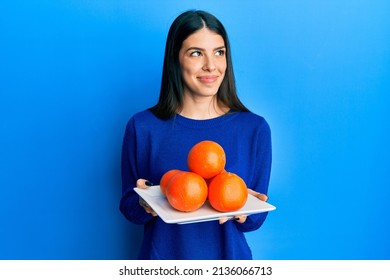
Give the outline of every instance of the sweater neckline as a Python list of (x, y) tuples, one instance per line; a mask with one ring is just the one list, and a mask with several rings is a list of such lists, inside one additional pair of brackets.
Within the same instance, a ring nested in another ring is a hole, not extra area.
[(213, 118), (200, 120), (188, 118), (183, 116), (179, 114), (175, 114), (173, 117), (173, 121), (179, 124), (184, 126), (197, 128), (201, 127), (205, 128), (206, 127), (214, 127), (220, 125), (225, 122), (230, 120), (238, 115), (238, 112), (237, 112), (230, 110), (229, 112), (223, 115)]

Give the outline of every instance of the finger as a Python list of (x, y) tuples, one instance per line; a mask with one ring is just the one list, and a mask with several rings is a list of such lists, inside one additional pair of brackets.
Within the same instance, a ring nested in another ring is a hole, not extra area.
[(238, 216), (230, 217), (223, 217), (219, 218), (219, 224), (224, 224), (226, 222), (231, 220), (240, 222), (240, 219), (242, 223), (243, 222), (246, 220), (246, 216), (244, 215), (236, 215)]
[(237, 215), (239, 216), (235, 216), (235, 221), (239, 223), (244, 223), (246, 221), (247, 217), (246, 215)]
[(139, 199), (139, 204), (143, 207), (148, 207), (149, 206), (144, 199), (140, 198)]
[(149, 187), (147, 182), (150, 182), (144, 179), (138, 179), (136, 183), (136, 185), (138, 188), (145, 189)]
[(219, 224), (223, 224), (229, 220), (229, 218), (227, 217), (223, 217), (219, 219)]
[(153, 216), (157, 216), (157, 214), (150, 206), (146, 201), (140, 198), (139, 203), (144, 209), (146, 212), (152, 214)]
[(149, 213), (151, 214), (155, 217), (157, 217), (158, 216), (156, 212), (152, 211)]
[(259, 193), (253, 190), (248, 188), (247, 190), (249, 194), (253, 195), (254, 196), (255, 196)]
[(157, 215), (157, 214), (153, 209), (149, 207), (145, 207), (145, 211), (150, 214), (152, 214), (155, 218)]
[(259, 193), (257, 196), (257, 198), (265, 202), (268, 200), (268, 196), (264, 194)]
[(254, 196), (260, 200), (265, 201), (269, 200), (268, 199), (268, 196), (264, 194), (257, 192), (251, 189), (248, 189), (248, 193)]

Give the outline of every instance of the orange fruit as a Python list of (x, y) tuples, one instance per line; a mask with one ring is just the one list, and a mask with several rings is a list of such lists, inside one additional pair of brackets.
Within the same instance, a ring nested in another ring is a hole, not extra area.
[(222, 212), (229, 212), (238, 210), (244, 206), (247, 200), (248, 194), (247, 186), (242, 178), (237, 175), (233, 173), (227, 172), (223, 172), (213, 178), (208, 187), (208, 199), (212, 207), (216, 210)]
[(204, 179), (199, 175), (195, 173), (191, 172), (182, 171), (175, 174), (171, 179), (166, 189), (166, 196), (168, 201), (171, 206), (177, 210), (184, 212), (189, 212), (194, 211), (198, 209), (204, 204), (207, 199), (208, 190), (207, 185)]
[(204, 178), (207, 179), (211, 178), (222, 172), (224, 170), (226, 162), (226, 157), (225, 152), (221, 145), (213, 141), (208, 140), (204, 140), (194, 145), (190, 150), (187, 157), (187, 164), (190, 171), (198, 174)]
[(160, 180), (160, 187), (161, 191), (165, 196), (166, 194), (166, 189), (168, 185), (171, 178), (176, 174), (181, 171), (177, 169), (172, 169), (163, 174), (163, 175)]
[[(209, 186), (209, 185), (211, 182), (215, 177), (215, 176), (207, 179), (205, 179), (205, 180), (208, 186)], [(220, 173), (216, 175), (216, 176), (220, 174), (222, 173), (226, 173), (227, 172), (224, 168)]]

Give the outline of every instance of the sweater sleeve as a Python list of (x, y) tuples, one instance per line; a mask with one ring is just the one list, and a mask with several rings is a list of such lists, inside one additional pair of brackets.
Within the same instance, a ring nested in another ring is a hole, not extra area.
[(136, 186), (136, 182), (139, 177), (138, 172), (137, 146), (135, 125), (134, 124), (134, 119), (132, 119), (127, 123), (122, 145), (121, 167), (122, 187), (122, 196), (120, 202), (120, 210), (125, 217), (130, 221), (136, 224), (144, 224), (151, 220), (153, 216), (145, 211), (143, 207), (139, 203), (139, 195), (132, 189)]
[[(263, 122), (259, 129), (257, 136), (257, 145), (254, 145), (255, 149), (254, 152), (256, 156), (255, 161), (255, 167), (252, 180), (251, 187), (256, 191), (260, 193), (266, 194), (268, 193), (268, 189), (270, 177), (272, 158), (271, 133), (270, 128), (267, 122), (263, 118)], [(243, 223), (236, 223), (237, 228), (241, 231), (246, 232), (252, 231), (256, 230), (261, 227), (265, 220), (269, 212), (264, 213), (254, 214), (247, 217), (246, 221)]]

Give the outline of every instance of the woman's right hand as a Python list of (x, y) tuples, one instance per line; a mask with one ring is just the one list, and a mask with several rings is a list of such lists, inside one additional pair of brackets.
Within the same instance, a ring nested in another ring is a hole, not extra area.
[[(139, 202), (140, 205), (144, 208), (146, 212), (151, 214), (155, 217), (156, 216), (158, 216), (156, 212), (147, 204), (145, 200), (140, 197)], [(147, 183), (148, 181), (144, 179), (138, 179), (136, 183), (137, 188), (145, 189), (149, 187), (151, 185)]]

